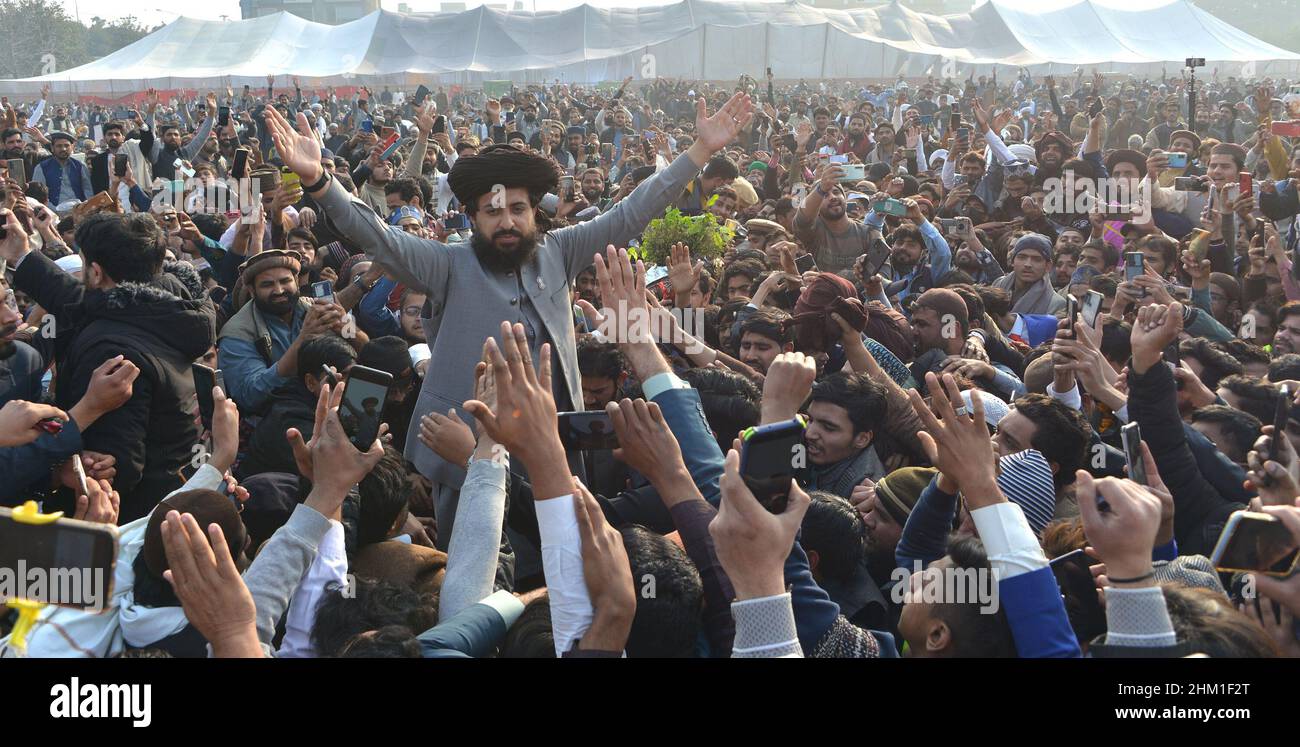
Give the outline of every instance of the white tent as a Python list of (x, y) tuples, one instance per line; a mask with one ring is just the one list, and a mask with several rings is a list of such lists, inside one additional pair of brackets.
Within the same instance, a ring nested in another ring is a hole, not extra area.
[(1052, 8), (1031, 0), (989, 0), (968, 13), (940, 16), (917, 13), (895, 2), (874, 8), (830, 10), (789, 2), (727, 2), (688, 0), (671, 5), (606, 10), (585, 5), (559, 12), (509, 12), (480, 7), (456, 14), (408, 14), (378, 11), (341, 26), (318, 25), (287, 13), (227, 23), (181, 18), (145, 38), (92, 63), (42, 77), (0, 82), (0, 90), (29, 94), (48, 81), (60, 93), (119, 95), (150, 86), (162, 88), (262, 85), (267, 74), (276, 74), (282, 87), (293, 74), (312, 84), (386, 83), (412, 85), (416, 82), (472, 83), (485, 79), (593, 81), (660, 77), (733, 81), (742, 72), (761, 78), (769, 66), (779, 79), (891, 78), (898, 74), (967, 75), (973, 65), (983, 74), (995, 65), (1026, 66), (1039, 73), (1094, 65), (1104, 72), (1159, 74), (1163, 68), (1176, 75), (1185, 57), (1205, 57), (1225, 75), (1287, 75), (1299, 69), (1300, 56), (1254, 38), (1184, 0), (1066, 0)]

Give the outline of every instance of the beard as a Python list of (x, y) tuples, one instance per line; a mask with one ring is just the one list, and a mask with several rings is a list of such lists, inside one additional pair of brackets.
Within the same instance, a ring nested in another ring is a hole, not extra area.
[(266, 314), (278, 317), (282, 317), (291, 313), (300, 296), (296, 292), (273, 296), (266, 299), (255, 297), (254, 302), (259, 310)]
[(846, 208), (842, 202), (833, 203), (827, 202), (820, 210), (821, 217), (828, 221), (834, 221), (844, 216)]
[(596, 205), (603, 198), (603, 191), (596, 190), (590, 191), (584, 190), (582, 193), (590, 205)]
[[(497, 231), (490, 240), (476, 231), (471, 234), (470, 243), (481, 264), (491, 271), (496, 273), (517, 270), (536, 256), (537, 245), (535, 235), (526, 236), (517, 230)], [(496, 243), (499, 238), (514, 237), (518, 240), (514, 248), (503, 248)]]
[(17, 324), (0, 329), (0, 360), (5, 360), (13, 356), (17, 351), (17, 346), (14, 340), (4, 339), (14, 334), (17, 330)]

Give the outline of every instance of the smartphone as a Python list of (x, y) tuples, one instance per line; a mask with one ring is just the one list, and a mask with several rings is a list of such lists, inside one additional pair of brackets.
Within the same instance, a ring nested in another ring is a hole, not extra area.
[(9, 177), (18, 183), (20, 188), (25, 189), (26, 185), (25, 163), (23, 159), (8, 159), (8, 165)]
[[(1144, 274), (1144, 255), (1140, 252), (1126, 252), (1124, 255), (1125, 267), (1125, 281), (1132, 283), (1138, 277)], [(1146, 289), (1140, 289), (1140, 295), (1145, 297)]]
[(361, 121), (360, 126), (361, 131), (367, 133), (374, 133), (374, 125), (372, 120), (367, 119)]
[(1135, 421), (1121, 427), (1121, 436), (1123, 448), (1129, 469), (1129, 479), (1143, 486), (1148, 486), (1148, 480), (1139, 445), (1141, 441), (1141, 434), (1139, 424)]
[(958, 140), (964, 142), (968, 142), (970, 137), (971, 132), (969, 128), (961, 127), (956, 130), (956, 136)]
[(199, 409), (200, 419), (205, 428), (210, 428), (215, 406), (212, 392), (214, 388), (220, 386), (223, 392), (225, 391), (224, 381), (220, 370), (215, 370), (204, 365), (195, 363), (191, 367)]
[(944, 230), (959, 231), (961, 226), (961, 222), (959, 218), (943, 218), (941, 217), (937, 219), (938, 226)]
[(1266, 459), (1281, 463), (1279, 445), (1280, 439), (1285, 433), (1290, 417), (1290, 405), (1292, 393), (1288, 384), (1283, 384), (1280, 388), (1276, 403), (1273, 424), (1274, 429)]
[(124, 153), (119, 153), (114, 155), (113, 162), (113, 170), (116, 177), (120, 178), (125, 176), (128, 165), (128, 156)]
[(66, 422), (56, 417), (52, 417), (38, 421), (36, 427), (43, 431), (52, 435), (58, 435)]
[(646, 269), (645, 284), (648, 287), (664, 279), (668, 276), (668, 268), (663, 266), (657, 266)]
[(1075, 322), (1078, 321), (1079, 311), (1079, 305), (1077, 299), (1067, 291), (1065, 294), (1066, 298), (1066, 312), (1064, 318), (1069, 320), (1066, 328), (1064, 331), (1066, 339), (1074, 339), (1075, 336), (1074, 327)]
[(1095, 327), (1096, 321), (1100, 313), (1104, 297), (1102, 293), (1089, 290), (1082, 305), (1082, 315), (1084, 323), (1090, 327)]
[(459, 231), (468, 230), (471, 226), (470, 221), (467, 215), (463, 213), (456, 213), (444, 220), (444, 228), (451, 231)]
[(286, 167), (281, 169), (281, 177), (280, 182), (285, 191), (287, 192), (301, 185), (301, 178), (294, 172)]
[(1101, 99), (1097, 97), (1089, 106), (1087, 114), (1089, 118), (1096, 117), (1103, 109), (1104, 105)]
[(1270, 126), (1271, 133), (1278, 136), (1291, 138), (1300, 137), (1300, 121), (1273, 121)]
[(438, 115), (435, 119), (432, 128), (432, 134), (440, 134), (446, 132), (446, 117), (443, 115)]
[(397, 132), (393, 131), (380, 142), (383, 149), (380, 158), (385, 160), (391, 157), (397, 150), (400, 144), (400, 137)]
[(618, 439), (609, 416), (605, 411), (591, 411), (563, 412), (557, 414), (558, 428), (562, 443), (567, 450), (611, 450), (619, 447)]
[(351, 443), (360, 451), (368, 451), (377, 438), (392, 377), (390, 373), (359, 365), (354, 365), (348, 370), (344, 395), (338, 411), (341, 424)]
[(1288, 576), (1295, 567), (1300, 553), (1290, 532), (1279, 520), (1270, 514), (1244, 511), (1233, 512), (1229, 518), (1211, 556), (1211, 561), (1218, 571), (1230, 572), (1256, 572), (1271, 576)]
[(322, 280), (311, 284), (311, 298), (327, 300), (332, 302), (334, 297), (331, 282), (327, 280)]
[(833, 154), (829, 154), (827, 159), (830, 164), (842, 165), (848, 163), (847, 155)]
[(896, 199), (890, 198), (872, 205), (872, 209), (876, 214), (889, 215), (899, 217), (905, 217), (907, 214), (907, 207), (900, 201)]
[(800, 274), (816, 269), (816, 261), (814, 256), (810, 253), (801, 255), (795, 258), (795, 265)]
[(928, 127), (933, 125), (934, 119), (933, 115), (920, 115), (919, 119), (922, 126)]
[(772, 70), (769, 66), (766, 69), (766, 76), (770, 78), (771, 76), (772, 78)]
[(1079, 549), (1048, 561), (1060, 589), (1069, 621), (1077, 639), (1081, 641), (1088, 641), (1105, 632), (1106, 628), (1106, 616), (1100, 601), (1090, 567), (1093, 562), (1083, 550)]
[(859, 163), (846, 163), (839, 167), (842, 169), (842, 175), (838, 181), (842, 183), (855, 183), (864, 179), (866, 165)]
[(429, 89), (423, 84), (420, 84), (417, 88), (414, 95), (414, 106), (421, 106), (430, 93)]
[(1188, 242), (1188, 251), (1192, 258), (1198, 263), (1203, 261), (1208, 257), (1209, 241), (1211, 236), (1210, 232), (1200, 228), (1196, 228), (1192, 230), (1192, 235)]
[(42, 524), (32, 524), (13, 519), (14, 508), (0, 508), (0, 567), (11, 569), (25, 568), (26, 578), (68, 579), (69, 583), (23, 584), (13, 590), (24, 589), (30, 601), (82, 609), (100, 610), (106, 608), (111, 599), (118, 548), (118, 531), (115, 526), (64, 518)]
[(960, 131), (962, 119), (960, 113), (956, 111), (953, 111), (950, 116), (949, 129), (953, 131)]
[(563, 175), (560, 180), (561, 199), (565, 202), (571, 202), (575, 199), (574, 184), (574, 177), (570, 175)]
[(1253, 175), (1249, 172), (1239, 172), (1239, 196), (1253, 196)]
[(607, 160), (612, 159), (614, 147), (612, 143), (601, 143), (600, 148), (601, 157)]
[(220, 106), (218, 109), (218, 113), (217, 126), (223, 128), (229, 125), (230, 108), (227, 106)]
[(740, 472), (744, 481), (760, 504), (772, 513), (779, 514), (785, 511), (797, 464), (802, 466), (804, 450), (804, 438), (807, 422), (802, 416), (797, 415), (794, 419), (746, 429), (741, 435), (742, 442)]
[(792, 153), (796, 151), (798, 147), (797, 139), (793, 134), (787, 133), (782, 137), (783, 144), (787, 151)]
[(376, 134), (382, 142), (386, 145), (390, 137), (396, 134), (396, 130), (394, 128), (386, 126), (381, 126)]
[(248, 162), (251, 152), (248, 148), (237, 148), (234, 154), (231, 170), (231, 175), (237, 179), (242, 179), (247, 176), (248, 166)]
[(1170, 152), (1166, 154), (1167, 158), (1167, 164), (1169, 168), (1186, 168), (1189, 162), (1189, 158), (1188, 154), (1181, 152)]
[(73, 470), (78, 482), (79, 494), (89, 496), (89, 486), (81, 456), (78, 452), (71, 457), (71, 462)]

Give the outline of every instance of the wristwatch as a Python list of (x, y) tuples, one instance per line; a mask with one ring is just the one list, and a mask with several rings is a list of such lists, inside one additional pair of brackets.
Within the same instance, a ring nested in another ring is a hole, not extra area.
[(321, 189), (327, 184), (331, 177), (330, 172), (323, 170), (321, 178), (312, 184), (303, 186), (304, 193), (310, 193)]

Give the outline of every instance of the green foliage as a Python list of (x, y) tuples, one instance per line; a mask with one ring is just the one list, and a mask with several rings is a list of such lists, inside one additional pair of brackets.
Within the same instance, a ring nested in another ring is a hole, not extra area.
[(668, 263), (671, 247), (678, 242), (686, 244), (695, 256), (712, 260), (722, 256), (734, 235), (733, 229), (719, 223), (713, 215), (708, 213), (698, 216), (688, 217), (675, 207), (669, 207), (663, 217), (650, 221), (642, 236), (637, 256), (645, 261), (664, 266)]
[(155, 29), (146, 28), (131, 16), (110, 21), (95, 17), (89, 27), (76, 22), (57, 0), (0, 0), (0, 78), (21, 78), (37, 76), (49, 72), (45, 67), (47, 59), (55, 72), (63, 71), (98, 59), (142, 38)]

